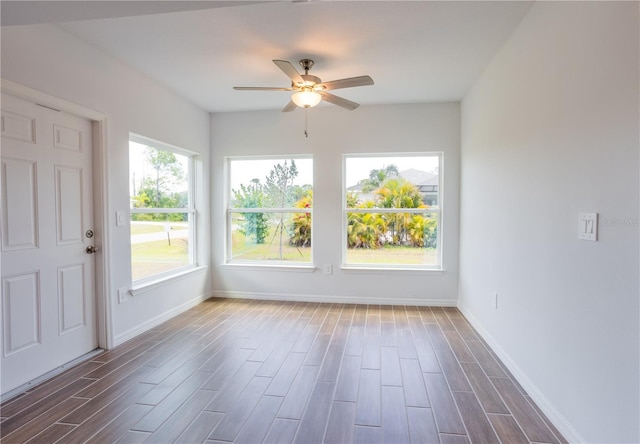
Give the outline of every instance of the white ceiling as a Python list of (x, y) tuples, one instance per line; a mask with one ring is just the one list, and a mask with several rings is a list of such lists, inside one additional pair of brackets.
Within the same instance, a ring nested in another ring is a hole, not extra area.
[[(70, 22), (61, 24), (63, 28), (151, 76), (194, 103), (211, 112), (280, 109), (289, 101), (288, 92), (233, 91), (232, 86), (289, 86), (290, 81), (270, 60), (275, 59), (289, 60), (298, 67), (297, 60), (311, 57), (316, 63), (311, 72), (326, 81), (361, 75), (371, 75), (376, 85), (335, 91), (339, 95), (362, 104), (416, 103), (460, 100), (531, 7), (532, 2), (437, 2), (433, 1), (327, 2), (295, 2), (283, 1), (229, 6), (230, 2), (217, 3), (220, 7), (187, 11)], [(107, 18), (117, 15), (111, 10)]]

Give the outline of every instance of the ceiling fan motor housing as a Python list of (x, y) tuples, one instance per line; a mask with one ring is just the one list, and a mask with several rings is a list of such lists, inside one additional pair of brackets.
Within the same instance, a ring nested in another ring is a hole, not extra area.
[(298, 84), (293, 86), (308, 87), (312, 88), (316, 85), (321, 83), (321, 79), (319, 77), (312, 75), (306, 74), (301, 75), (304, 81), (304, 84)]

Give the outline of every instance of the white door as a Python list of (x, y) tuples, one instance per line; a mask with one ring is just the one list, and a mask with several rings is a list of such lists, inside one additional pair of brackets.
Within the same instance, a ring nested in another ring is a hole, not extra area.
[(92, 245), (93, 213), (91, 121), (43, 107), (3, 93), (1, 105), (1, 231), (2, 321), (1, 393), (5, 393), (97, 348), (96, 313), (94, 274), (94, 255), (86, 250)]

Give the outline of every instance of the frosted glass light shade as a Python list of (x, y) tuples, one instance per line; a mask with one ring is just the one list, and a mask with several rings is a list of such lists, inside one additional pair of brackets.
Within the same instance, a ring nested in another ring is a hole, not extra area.
[(292, 100), (297, 106), (305, 108), (313, 107), (319, 104), (323, 97), (319, 93), (312, 91), (299, 91), (292, 94)]

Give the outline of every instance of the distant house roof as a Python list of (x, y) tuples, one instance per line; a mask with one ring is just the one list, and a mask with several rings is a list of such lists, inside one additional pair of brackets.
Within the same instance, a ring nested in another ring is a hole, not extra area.
[[(439, 183), (439, 178), (437, 173), (431, 172), (427, 172), (413, 168), (405, 170), (399, 172), (398, 176), (415, 185), (419, 187), (424, 186), (437, 186)], [(349, 191), (357, 192), (361, 193), (363, 186), (360, 184), (356, 184), (351, 186), (346, 189)]]
[(437, 186), (439, 183), (439, 178), (437, 174), (434, 174), (433, 176), (421, 182), (416, 184), (418, 186)]
[(411, 169), (404, 170), (399, 172), (399, 176), (407, 181), (416, 185), (421, 185), (425, 181), (433, 178), (434, 177), (438, 177), (436, 173), (427, 172), (411, 168)]

